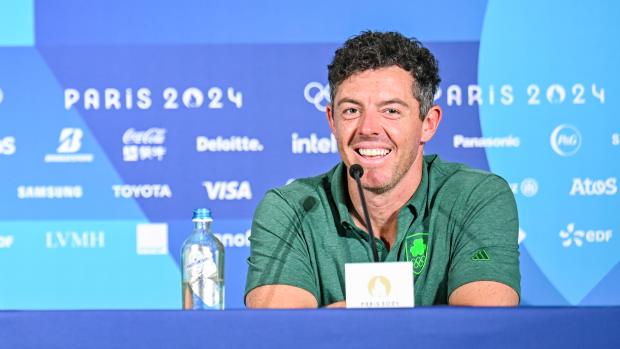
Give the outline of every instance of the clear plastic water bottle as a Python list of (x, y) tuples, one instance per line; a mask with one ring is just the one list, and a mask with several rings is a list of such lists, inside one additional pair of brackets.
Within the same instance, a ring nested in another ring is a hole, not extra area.
[(183, 244), (181, 253), (182, 269), (182, 302), (184, 310), (204, 309), (209, 310), (224, 310), (224, 246), (211, 231), (212, 216), (210, 210), (203, 208), (193, 210), (193, 218), (194, 228), (192, 233)]

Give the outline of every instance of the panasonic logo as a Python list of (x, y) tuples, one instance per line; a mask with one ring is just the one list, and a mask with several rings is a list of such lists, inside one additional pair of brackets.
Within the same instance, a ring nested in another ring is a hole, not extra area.
[(65, 186), (37, 185), (33, 186), (21, 185), (17, 187), (17, 197), (20, 199), (77, 199), (82, 198), (83, 194), (82, 186), (77, 185), (75, 186)]
[(135, 199), (139, 198), (146, 199), (154, 198), (158, 199), (163, 198), (172, 198), (172, 193), (170, 187), (166, 184), (145, 184), (141, 185), (113, 185), (112, 188), (115, 198)]
[(467, 137), (461, 134), (457, 134), (453, 136), (453, 147), (456, 148), (516, 148), (520, 146), (520, 138), (511, 135), (506, 137)]
[(252, 199), (252, 193), (250, 183), (247, 181), (203, 181), (203, 185), (210, 200), (248, 200)]

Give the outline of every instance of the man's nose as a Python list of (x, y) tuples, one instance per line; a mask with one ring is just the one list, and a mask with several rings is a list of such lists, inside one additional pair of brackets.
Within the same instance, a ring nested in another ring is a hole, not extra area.
[(359, 133), (363, 135), (379, 135), (381, 128), (381, 116), (376, 112), (370, 111), (372, 112), (364, 112), (360, 119), (360, 124), (358, 130)]

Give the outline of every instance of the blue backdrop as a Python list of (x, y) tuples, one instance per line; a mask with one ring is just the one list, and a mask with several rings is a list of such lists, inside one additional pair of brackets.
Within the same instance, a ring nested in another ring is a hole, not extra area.
[(347, 38), (365, 29), (396, 30), (421, 39), (438, 57), (443, 82), (435, 100), (444, 108), (444, 121), (425, 152), (501, 174), (511, 185), (519, 207), (523, 305), (620, 305), (620, 255), (617, 176), (620, 145), (618, 61), (620, 4), (614, 1), (488, 1), (355, 1), (296, 3), (288, 1), (133, 1), (9, 0), (0, 4), (0, 309), (180, 309), (179, 249), (192, 228), (191, 213), (195, 207), (211, 207), (215, 218), (214, 228), (226, 246), (226, 308), (241, 308), (252, 213), (265, 191), (294, 179), (326, 172), (340, 159), (323, 115), (328, 96), (326, 69), (335, 49)]

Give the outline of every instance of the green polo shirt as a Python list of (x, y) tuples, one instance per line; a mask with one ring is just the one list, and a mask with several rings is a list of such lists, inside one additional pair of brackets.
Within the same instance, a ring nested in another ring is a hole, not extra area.
[[(451, 292), (460, 286), (473, 281), (490, 280), (504, 283), (520, 293), (517, 210), (513, 194), (505, 180), (494, 174), (469, 168), (461, 164), (443, 162), (436, 155), (424, 156), (423, 173), (420, 185), (410, 200), (399, 210), (397, 238), (390, 251), (380, 239), (376, 239), (381, 261), (409, 261), (413, 263), (416, 306), (447, 304)], [(320, 307), (345, 299), (344, 263), (371, 262), (372, 258), (366, 232), (354, 225), (349, 211), (350, 203), (347, 190), (345, 166), (341, 163), (321, 176), (297, 180), (283, 187), (268, 191), (256, 210), (250, 238), (251, 252), (245, 293), (259, 286), (277, 284), (292, 285), (306, 290), (315, 296)]]

